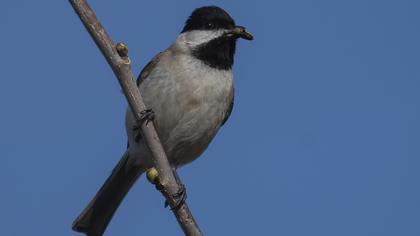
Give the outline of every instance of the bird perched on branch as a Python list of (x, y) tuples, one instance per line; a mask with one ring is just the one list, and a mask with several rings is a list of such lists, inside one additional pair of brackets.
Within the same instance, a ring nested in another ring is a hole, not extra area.
[[(221, 8), (214, 6), (196, 8), (188, 19), (182, 31), (170, 47), (157, 55), (147, 64), (138, 77), (137, 84), (146, 106), (154, 112), (147, 113), (149, 117), (154, 116), (154, 122), (156, 129), (171, 165), (175, 169), (196, 159), (203, 153), (220, 128), (227, 120), (232, 110), (233, 105), (234, 93), (232, 70), (237, 39), (242, 38), (250, 41), (254, 37), (241, 26), (237, 26), (229, 14)], [(102, 235), (116, 210), (131, 187), (142, 173), (153, 166), (151, 155), (136, 128), (138, 124), (129, 108), (126, 115), (126, 128), (128, 136), (128, 149), (111, 174), (95, 196), (73, 224), (73, 229), (91, 236)]]

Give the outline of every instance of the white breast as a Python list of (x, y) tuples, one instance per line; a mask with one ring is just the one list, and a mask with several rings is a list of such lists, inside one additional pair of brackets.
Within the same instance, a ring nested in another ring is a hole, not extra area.
[[(183, 165), (195, 159), (204, 151), (219, 129), (228, 109), (230, 105), (233, 94), (233, 85), (232, 72), (227, 70), (217, 70), (206, 65), (197, 59), (186, 54), (182, 54), (175, 56), (172, 54), (164, 57), (146, 79), (140, 84), (140, 91), (147, 107), (153, 109), (155, 113), (155, 122), (159, 136), (171, 162), (177, 166)], [(133, 137), (129, 137), (130, 145), (132, 145)], [(130, 127), (127, 128), (129, 135), (133, 136), (133, 133), (129, 131)], [(128, 126), (130, 122), (127, 121)]]

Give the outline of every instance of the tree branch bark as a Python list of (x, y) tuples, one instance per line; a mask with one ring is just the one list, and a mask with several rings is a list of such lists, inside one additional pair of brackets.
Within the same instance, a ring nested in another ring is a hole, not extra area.
[(176, 178), (167, 158), (154, 126), (152, 122), (141, 122), (142, 111), (146, 110), (146, 107), (133, 78), (130, 59), (127, 55), (126, 47), (122, 44), (118, 44), (119, 51), (109, 36), (86, 1), (87, 0), (69, 0), (72, 6), (87, 30), (93, 39), (112, 69), (120, 84), (135, 118), (141, 126), (141, 132), (146, 144), (151, 152), (154, 162), (155, 167), (158, 171), (159, 183), (159, 189), (163, 194), (176, 217), (179, 224), (186, 235), (198, 236), (202, 234), (189, 209), (184, 201), (180, 206), (176, 206), (177, 202), (174, 197), (182, 188), (181, 183), (176, 182)]

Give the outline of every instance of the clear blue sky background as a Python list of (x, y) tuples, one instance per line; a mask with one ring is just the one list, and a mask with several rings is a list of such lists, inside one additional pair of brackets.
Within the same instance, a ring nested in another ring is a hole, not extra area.
[[(239, 41), (234, 70), (236, 82), (236, 103), (232, 116), (203, 156), (192, 164), (180, 170), (180, 175), (187, 187), (191, 209), (206, 235), (369, 236), (420, 235), (420, 54), (419, 1), (379, 1), (367, 0), (345, 1), (157, 1), (90, 1), (101, 21), (115, 41), (125, 41), (129, 46), (135, 74), (158, 52), (170, 45), (180, 31), (186, 18), (195, 7), (214, 4), (224, 7), (241, 24), (246, 26), (256, 36), (253, 42)], [(69, 5), (67, 1), (26, 1), (0, 2), (1, 55), (0, 60), (0, 187), (0, 234), (5, 236), (42, 235), (79, 235), (70, 230), (71, 223), (96, 192), (124, 151), (126, 144), (124, 121), (126, 102), (110, 69)], [(163, 208), (163, 198), (143, 177), (131, 191), (112, 221), (105, 235), (182, 235), (172, 213)]]

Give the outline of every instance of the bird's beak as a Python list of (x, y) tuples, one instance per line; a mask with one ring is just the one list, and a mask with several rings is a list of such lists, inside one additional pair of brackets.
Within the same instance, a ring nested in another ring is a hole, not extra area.
[(245, 39), (246, 40), (253, 40), (253, 35), (247, 31), (246, 31), (245, 27), (241, 26), (234, 26), (232, 29), (231, 33), (236, 36), (236, 37)]

